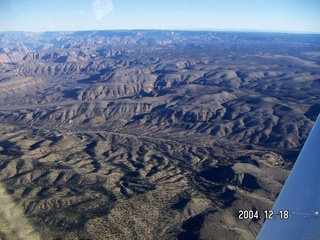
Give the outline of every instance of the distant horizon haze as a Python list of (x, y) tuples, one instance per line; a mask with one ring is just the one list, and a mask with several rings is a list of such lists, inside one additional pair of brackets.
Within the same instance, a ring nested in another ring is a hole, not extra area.
[(198, 31), (237, 31), (260, 32), (307, 33), (320, 33), (320, 1), (314, 0), (245, 0), (202, 0), (198, 1), (184, 0), (165, 0), (161, 1), (149, 0), (71, 0), (67, 1), (59, 0), (35, 0), (31, 1), (15, 0), (3, 0), (0, 4), (0, 31), (21, 31), (32, 32), (110, 30), (175, 30)]

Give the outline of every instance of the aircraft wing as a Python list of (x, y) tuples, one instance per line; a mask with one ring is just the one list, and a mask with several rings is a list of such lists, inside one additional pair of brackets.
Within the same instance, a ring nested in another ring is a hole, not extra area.
[(319, 115), (310, 133), (288, 178), (273, 207), (273, 212), (270, 211), (270, 219), (267, 218), (262, 228), (257, 237), (257, 240), (274, 239), (320, 239), (320, 115)]

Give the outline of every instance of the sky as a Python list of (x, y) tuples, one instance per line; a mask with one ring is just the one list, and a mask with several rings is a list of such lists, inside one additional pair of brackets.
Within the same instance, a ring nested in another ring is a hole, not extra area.
[(320, 0), (0, 0), (0, 31), (32, 31), (36, 32), (53, 31), (107, 30), (124, 29), (158, 29), (181, 30), (213, 30), (291, 32), (320, 33)]

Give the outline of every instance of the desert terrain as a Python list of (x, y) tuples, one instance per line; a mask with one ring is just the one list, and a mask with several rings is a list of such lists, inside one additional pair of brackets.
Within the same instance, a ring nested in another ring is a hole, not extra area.
[(41, 33), (15, 32), (0, 33), (0, 239), (255, 239), (265, 219), (239, 220), (239, 210), (270, 210), (277, 197), (320, 111), (320, 35), (268, 33), (171, 31), (137, 31), (124, 31), (45, 32)]

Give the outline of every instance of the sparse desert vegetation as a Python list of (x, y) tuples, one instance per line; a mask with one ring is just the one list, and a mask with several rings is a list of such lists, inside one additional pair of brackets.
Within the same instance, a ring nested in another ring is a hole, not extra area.
[[(0, 161), (0, 190), (5, 192), (9, 208), (21, 209), (11, 214), (21, 215), (22, 222), (29, 222), (25, 227), (31, 237), (62, 239), (195, 239), (254, 239), (264, 220), (238, 220), (238, 211), (257, 209), (263, 211), (271, 208), (320, 110), (320, 99), (319, 35), (224, 32), (142, 31), (87, 31), (89, 32), (0, 33)], [(18, 224), (14, 225), (5, 211), (0, 209), (0, 227), (0, 238), (7, 239), (16, 234), (22, 234)]]

